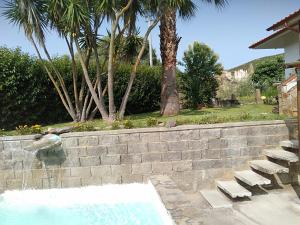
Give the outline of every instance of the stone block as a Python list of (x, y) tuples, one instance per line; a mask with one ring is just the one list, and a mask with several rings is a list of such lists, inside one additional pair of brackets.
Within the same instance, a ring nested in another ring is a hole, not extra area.
[(101, 158), (101, 164), (104, 165), (119, 165), (120, 163), (120, 155), (102, 155)]
[(91, 175), (91, 168), (89, 167), (74, 167), (76, 168), (71, 168), (71, 176), (74, 177), (90, 177)]
[(0, 173), (0, 181), (4, 181), (8, 179), (14, 179), (15, 177), (14, 171), (12, 170), (1, 170)]
[(79, 158), (80, 160), (80, 164), (82, 167), (91, 166), (96, 166), (100, 165), (100, 158), (98, 157), (81, 157)]
[(13, 161), (13, 169), (16, 170), (22, 170), (23, 168), (23, 161)]
[(233, 137), (235, 138), (231, 138), (221, 139), (223, 143), (226, 143), (226, 147), (229, 148), (236, 148), (247, 147), (247, 137)]
[(99, 144), (104, 145), (111, 145), (118, 144), (120, 143), (118, 135), (104, 135), (100, 137), (99, 138)]
[(25, 152), (23, 150), (20, 150), (16, 151), (12, 151), (12, 160), (15, 161), (21, 161), (25, 159)]
[(208, 149), (208, 141), (207, 139), (204, 139), (200, 140), (192, 140), (187, 142), (188, 144), (188, 149), (193, 150), (201, 150)]
[(206, 149), (208, 150), (203, 150), (202, 154), (202, 158), (205, 159), (217, 159), (221, 158), (221, 151), (217, 149)]
[(85, 177), (81, 178), (82, 186), (91, 186), (98, 185), (102, 185), (102, 179), (101, 177), (93, 176), (91, 177)]
[(114, 175), (112, 176), (103, 176), (102, 179), (102, 184), (121, 184), (121, 176), (119, 175)]
[(241, 154), (240, 148), (231, 148), (227, 149), (222, 149), (221, 152), (221, 158), (228, 158), (239, 157)]
[(78, 138), (76, 137), (71, 137), (67, 138), (63, 138), (63, 147), (68, 147), (66, 148), (72, 147), (74, 147), (78, 146)]
[(228, 144), (226, 139), (211, 139), (209, 140), (208, 141), (208, 149), (223, 149), (228, 147)]
[[(21, 143), (21, 148), (23, 149), (31, 145), (33, 145), (31, 144), (35, 141), (31, 140), (22, 140)], [(0, 150), (1, 148), (1, 143), (0, 145)]]
[(22, 150), (21, 146), (21, 142), (19, 141), (4, 141), (4, 150), (12, 151), (16, 151), (20, 150), (18, 151)]
[(32, 171), (31, 169), (32, 177), (35, 178), (41, 179), (43, 178), (47, 178), (48, 176), (46, 170), (42, 169), (33, 169)]
[(258, 156), (262, 154), (262, 147), (256, 147), (252, 146), (254, 147), (248, 146), (250, 147), (242, 148), (240, 149), (241, 155), (242, 156)]
[(107, 165), (100, 165), (102, 166), (92, 167), (91, 168), (91, 172), (92, 176), (99, 177), (107, 176), (111, 176), (112, 174), (111, 166)]
[(128, 143), (128, 153), (143, 153), (148, 152), (148, 144), (146, 143)]
[(105, 146), (88, 146), (86, 149), (87, 156), (100, 156), (104, 154), (107, 154), (107, 147)]
[(126, 184), (135, 183), (143, 183), (143, 176), (141, 175), (136, 174), (132, 174), (130, 175), (123, 175), (121, 176), (122, 182), (122, 183)]
[(119, 135), (119, 139), (120, 143), (128, 143), (133, 142), (135, 143), (140, 142), (140, 134), (138, 133), (133, 133), (131, 134), (121, 134)]
[(177, 131), (169, 131), (167, 132), (161, 132), (160, 135), (160, 140), (163, 141), (179, 141), (180, 139), (180, 133)]
[(266, 137), (264, 136), (248, 136), (247, 138), (247, 142), (248, 146), (261, 146), (261, 147), (266, 145)]
[(198, 160), (202, 158), (202, 150), (194, 150), (192, 151), (183, 151), (182, 154), (182, 160)]
[(152, 167), (151, 163), (142, 163), (138, 164), (132, 164), (132, 174), (138, 174), (142, 175), (147, 174), (151, 174), (152, 172)]
[(97, 146), (99, 143), (98, 137), (96, 136), (83, 136), (85, 137), (80, 137), (79, 140), (79, 146)]
[(172, 142), (167, 142), (168, 146), (168, 150), (171, 151), (184, 151), (188, 149), (188, 142), (184, 141), (174, 141)]
[(233, 127), (231, 128), (227, 128), (221, 129), (221, 136), (222, 138), (233, 137), (247, 136), (248, 134), (248, 129), (249, 131), (248, 127)]
[(157, 132), (153, 133), (155, 132), (151, 133), (140, 133), (140, 139), (141, 141), (146, 143), (153, 142), (159, 142), (160, 140), (160, 134)]
[(80, 165), (80, 163), (79, 158), (74, 158), (68, 157), (61, 165), (61, 167), (79, 167)]
[(206, 159), (204, 160), (196, 160), (192, 162), (193, 171), (194, 170), (202, 170), (215, 168), (223, 168), (224, 166), (224, 161), (220, 159)]
[(6, 150), (2, 152), (3, 156), (3, 159), (6, 160), (12, 160), (12, 151)]
[(127, 145), (125, 144), (114, 144), (116, 145), (107, 146), (107, 150), (108, 154), (127, 154), (128, 152)]
[(180, 172), (187, 171), (191, 171), (192, 169), (192, 161), (179, 161), (177, 162), (172, 162), (172, 165), (173, 171)]
[(64, 148), (65, 152), (67, 153), (68, 157), (82, 157), (87, 156), (86, 147), (82, 146), (83, 147), (74, 147)]
[(167, 174), (172, 172), (172, 162), (153, 162), (152, 165), (152, 169), (153, 173), (158, 174)]
[(200, 131), (196, 129), (192, 129), (194, 130), (188, 130), (180, 131), (179, 133), (181, 141), (182, 140), (199, 140), (200, 138)]
[(162, 153), (162, 161), (180, 161), (181, 159), (181, 152), (169, 152), (165, 153)]
[(266, 136), (265, 143), (266, 145), (277, 146), (279, 145), (280, 141), (287, 140), (288, 138), (289, 137), (285, 137), (276, 135), (276, 136), (274, 135), (272, 136)]
[(22, 189), (22, 179), (7, 179), (6, 182), (6, 187), (9, 191), (10, 190)]
[(42, 188), (45, 189), (56, 188), (60, 188), (62, 187), (62, 183), (61, 180), (56, 179), (52, 178), (46, 179), (48, 178), (43, 178), (42, 181)]
[(221, 129), (200, 129), (200, 139), (217, 139), (221, 137)]
[(81, 179), (82, 178), (76, 177), (69, 177), (71, 178), (66, 178), (62, 179), (62, 186), (63, 188), (76, 187), (80, 187), (82, 186)]
[(168, 150), (168, 146), (166, 142), (152, 142), (148, 143), (148, 148), (149, 152), (167, 152)]
[(142, 162), (160, 162), (162, 157), (161, 154), (162, 153), (143, 153), (142, 156)]
[(113, 175), (127, 175), (132, 173), (132, 168), (131, 164), (127, 164), (123, 165), (111, 165), (112, 176)]
[(121, 155), (121, 164), (126, 164), (141, 163), (142, 159), (142, 158), (141, 154), (124, 154), (126, 155)]

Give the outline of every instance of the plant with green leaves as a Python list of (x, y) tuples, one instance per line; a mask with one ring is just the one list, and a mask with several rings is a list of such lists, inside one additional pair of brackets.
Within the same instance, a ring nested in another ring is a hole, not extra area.
[(263, 61), (257, 64), (255, 69), (254, 72), (251, 77), (256, 87), (261, 89), (263, 91), (267, 89), (275, 83), (281, 82), (284, 78), (285, 65), (284, 62), (283, 56), (277, 56), (272, 58)]
[(181, 88), (185, 96), (185, 98), (189, 107), (196, 108), (202, 106), (211, 104), (212, 100), (216, 95), (218, 84), (216, 77), (221, 74), (223, 69), (222, 65), (218, 61), (218, 57), (209, 46), (198, 42), (194, 42), (184, 54), (183, 61), (182, 65), (184, 66), (186, 72), (180, 74)]

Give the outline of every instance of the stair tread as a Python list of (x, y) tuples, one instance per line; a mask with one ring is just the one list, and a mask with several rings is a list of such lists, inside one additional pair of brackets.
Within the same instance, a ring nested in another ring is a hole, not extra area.
[(284, 160), (290, 162), (298, 162), (299, 160), (298, 156), (295, 153), (283, 150), (266, 150), (265, 153), (265, 155), (271, 158), (282, 160)]
[(280, 142), (280, 146), (288, 148), (298, 149), (299, 143), (298, 145), (298, 140), (285, 140)]
[(217, 186), (233, 198), (242, 197), (251, 197), (252, 195), (252, 193), (240, 185), (234, 180), (230, 180), (232, 181), (217, 181)]
[(223, 194), (216, 190), (201, 190), (200, 192), (202, 195), (207, 201), (211, 206), (213, 208), (231, 208), (232, 206), (232, 202), (229, 201)]
[(260, 185), (267, 185), (271, 184), (271, 181), (268, 179), (258, 174), (251, 170), (246, 170), (242, 171), (236, 171), (234, 176), (243, 182), (251, 186)]
[(269, 174), (283, 173), (287, 173), (289, 172), (289, 168), (284, 167), (275, 163), (271, 162), (267, 160), (252, 160), (254, 161), (250, 161), (250, 163), (251, 167), (259, 171)]

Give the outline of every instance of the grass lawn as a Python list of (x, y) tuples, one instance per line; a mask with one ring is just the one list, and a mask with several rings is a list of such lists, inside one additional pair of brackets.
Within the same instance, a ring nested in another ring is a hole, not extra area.
[[(165, 122), (169, 120), (176, 120), (177, 125), (188, 124), (210, 124), (232, 122), (250, 121), (269, 120), (276, 120), (287, 119), (288, 117), (272, 113), (273, 106), (267, 105), (248, 104), (234, 107), (222, 108), (207, 108), (200, 110), (196, 110), (186, 109), (181, 111), (179, 115), (175, 116), (163, 117), (159, 115), (159, 112), (155, 112), (135, 115), (126, 116), (125, 120), (129, 120), (134, 128), (149, 127), (148, 122), (149, 118), (155, 118), (159, 122)], [(107, 124), (100, 119), (95, 119), (95, 120), (85, 123), (86, 128), (82, 129), (91, 130), (103, 130), (112, 129), (112, 127)], [(71, 122), (65, 123), (55, 124), (43, 127), (44, 131), (50, 127), (55, 128), (77, 125)], [(17, 135), (17, 131), (4, 131), (1, 135)], [(122, 127), (123, 121), (116, 123), (115, 129)]]

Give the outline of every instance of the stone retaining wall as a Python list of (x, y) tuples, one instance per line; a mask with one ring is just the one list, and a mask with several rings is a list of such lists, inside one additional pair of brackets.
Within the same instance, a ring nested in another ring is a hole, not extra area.
[(247, 167), (247, 162), (252, 159), (261, 158), (263, 149), (278, 146), (279, 142), (295, 135), (296, 125), (295, 121), (268, 121), (264, 122), (254, 122), (208, 125), (200, 125), (182, 126), (174, 128), (154, 128), (112, 131), (70, 133), (62, 135), (63, 141), (64, 157), (60, 164), (57, 163), (46, 165), (47, 171), (41, 161), (35, 158), (31, 170), (24, 172), (24, 153), (23, 148), (33, 142), (33, 136), (0, 137), (0, 190), (21, 189), (24, 176), (26, 179), (27, 187), (38, 188), (58, 187), (73, 187), (89, 185), (99, 185), (109, 183), (119, 183), (142, 182), (148, 179), (149, 175), (156, 175), (165, 174), (170, 176), (184, 188), (196, 188), (211, 185), (214, 178), (227, 176), (231, 175), (233, 169)]

